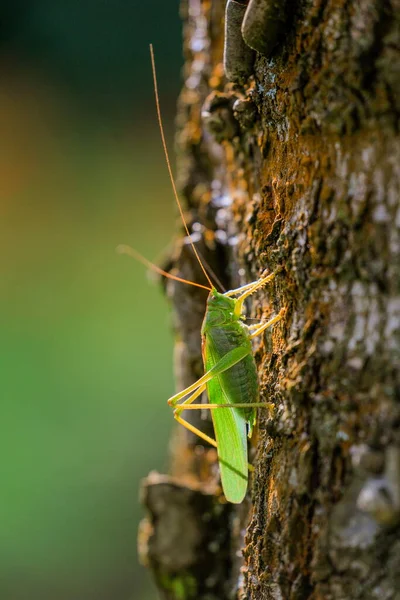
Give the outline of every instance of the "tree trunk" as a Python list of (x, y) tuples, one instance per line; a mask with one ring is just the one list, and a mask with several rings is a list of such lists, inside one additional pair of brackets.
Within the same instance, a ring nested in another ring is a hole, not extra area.
[[(400, 226), (399, 189), (400, 146), (397, 132), (400, 103), (399, 36), (400, 5), (398, 0), (299, 0), (295, 2), (252, 0), (247, 8), (242, 37), (238, 30), (247, 2), (229, 3), (227, 36), (224, 43), (225, 2), (216, 0), (185, 0), (183, 4), (185, 67), (177, 120), (178, 183), (196, 243), (202, 256), (227, 288), (253, 281), (267, 270), (279, 272), (271, 285), (250, 298), (248, 316), (265, 319), (286, 307), (285, 318), (254, 344), (262, 399), (275, 404), (273, 415), (259, 409), (257, 435), (252, 437), (250, 454), (255, 467), (246, 501), (238, 507), (224, 503), (219, 486), (216, 453), (180, 427), (175, 433), (171, 476), (151, 474), (144, 484), (143, 496), (148, 512), (140, 537), (141, 555), (154, 572), (161, 597), (170, 600), (280, 599), (287, 600), (400, 599), (400, 542), (399, 269)], [(174, 307), (176, 335), (177, 389), (185, 388), (202, 374), (200, 329), (206, 295), (202, 290), (168, 281), (166, 287)], [(186, 239), (180, 240), (168, 268), (195, 282), (203, 279)], [(222, 63), (225, 42), (225, 68), (233, 83), (224, 77)], [(211, 426), (202, 419), (201, 429)]]

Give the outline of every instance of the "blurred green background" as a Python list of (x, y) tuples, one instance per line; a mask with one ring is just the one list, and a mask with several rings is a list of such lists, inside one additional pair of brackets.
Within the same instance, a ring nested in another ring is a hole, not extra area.
[(171, 416), (165, 401), (172, 391), (172, 341), (168, 308), (159, 288), (150, 282), (143, 267), (114, 251), (118, 243), (130, 243), (152, 260), (164, 250), (174, 234), (176, 213), (157, 130), (148, 44), (154, 42), (163, 112), (169, 142), (173, 146), (173, 123), (182, 62), (178, 0), (142, 2), (123, 0), (17, 0), (0, 5), (0, 202), (1, 228), (0, 329), (1, 459), (0, 528), (0, 600), (149, 600), (158, 598), (146, 571), (138, 565), (136, 547), (137, 526), (142, 514), (138, 501), (139, 481), (152, 469), (166, 469)]

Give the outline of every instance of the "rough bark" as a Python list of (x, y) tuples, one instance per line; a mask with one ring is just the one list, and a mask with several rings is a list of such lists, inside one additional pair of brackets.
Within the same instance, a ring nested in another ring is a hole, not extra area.
[[(400, 461), (399, 348), (400, 308), (399, 285), (400, 212), (399, 203), (400, 5), (398, 0), (301, 0), (280, 5), (274, 18), (274, 3), (261, 0), (261, 31), (250, 30), (250, 41), (258, 50), (251, 73), (234, 84), (224, 78), (222, 64), (224, 37), (224, 1), (186, 0), (183, 5), (185, 63), (183, 88), (178, 109), (178, 178), (188, 217), (202, 255), (227, 288), (256, 279), (266, 270), (281, 270), (271, 286), (254, 296), (249, 306), (248, 316), (267, 318), (286, 306), (286, 318), (254, 345), (263, 399), (276, 405), (273, 416), (259, 410), (258, 433), (251, 441), (255, 467), (246, 503), (231, 507), (222, 501), (214, 449), (205, 447), (184, 430), (177, 430), (173, 443), (171, 476), (151, 475), (144, 485), (144, 501), (148, 511), (141, 538), (142, 555), (153, 570), (163, 599), (227, 599), (400, 600)], [(177, 336), (177, 385), (180, 390), (202, 375), (199, 329), (204, 312), (204, 293), (169, 281), (166, 288), (173, 303)], [(184, 239), (177, 246), (169, 267), (198, 282), (202, 276)]]

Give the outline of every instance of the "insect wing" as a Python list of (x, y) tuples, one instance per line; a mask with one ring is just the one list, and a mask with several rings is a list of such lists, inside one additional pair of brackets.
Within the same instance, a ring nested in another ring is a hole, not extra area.
[[(222, 485), (227, 501), (234, 503), (239, 503), (243, 501), (247, 490), (248, 478), (247, 437), (246, 419), (237, 410), (224, 407), (225, 408), (211, 410), (217, 445)], [(207, 390), (210, 403), (221, 404), (232, 403), (218, 375), (207, 383)], [(220, 358), (211, 341), (208, 337), (205, 344), (205, 361), (207, 371), (216, 364)]]

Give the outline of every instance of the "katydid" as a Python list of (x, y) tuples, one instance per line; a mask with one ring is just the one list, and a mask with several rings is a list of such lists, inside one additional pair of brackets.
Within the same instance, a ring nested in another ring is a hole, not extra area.
[[(167, 403), (174, 408), (174, 418), (189, 430), (217, 449), (223, 491), (227, 500), (233, 503), (241, 503), (245, 496), (248, 483), (248, 464), (247, 437), (251, 435), (256, 418), (257, 407), (270, 408), (268, 403), (260, 402), (257, 370), (252, 351), (252, 339), (280, 320), (284, 313), (283, 309), (274, 317), (265, 323), (247, 326), (244, 321), (245, 317), (243, 313), (245, 299), (276, 278), (274, 273), (263, 276), (258, 280), (233, 290), (221, 293), (216, 290), (191, 238), (183, 213), (174, 181), (166, 144), (161, 116), (153, 50), (150, 45), (158, 121), (169, 173), (175, 197), (185, 229), (199, 264), (209, 284), (209, 287), (182, 279), (164, 271), (141, 256), (138, 252), (127, 246), (119, 246), (120, 252), (129, 254), (162, 275), (185, 283), (205, 288), (209, 291), (205, 316), (201, 330), (202, 352), (205, 374), (198, 381), (170, 398)], [(181, 413), (186, 410), (197, 410), (210, 408), (215, 434), (215, 440), (182, 418)], [(195, 403), (195, 400), (207, 389), (209, 404)]]
[[(168, 403), (175, 407), (174, 416), (176, 420), (204, 440), (217, 448), (222, 485), (226, 499), (233, 503), (240, 503), (246, 494), (248, 477), (247, 432), (250, 437), (255, 423), (257, 407), (270, 408), (268, 404), (259, 402), (259, 389), (256, 365), (252, 352), (251, 339), (281, 319), (284, 310), (264, 324), (255, 326), (254, 331), (243, 322), (243, 300), (275, 277), (274, 273), (242, 288), (222, 293), (212, 289), (208, 297), (207, 308), (202, 327), (202, 349), (205, 375), (192, 385), (169, 399)], [(182, 419), (181, 414), (182, 410), (211, 408), (216, 441), (212, 439), (196, 428)], [(209, 404), (193, 404), (194, 400), (207, 388)], [(190, 396), (180, 404), (177, 403), (186, 396)], [(239, 294), (238, 298), (230, 297)]]

